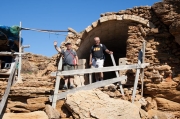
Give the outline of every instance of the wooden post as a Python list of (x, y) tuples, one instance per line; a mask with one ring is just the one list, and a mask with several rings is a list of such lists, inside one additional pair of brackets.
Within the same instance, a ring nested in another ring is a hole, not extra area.
[[(22, 53), (21, 44), (21, 31), (20, 29), (19, 35), (19, 54), (20, 52), (19, 57), (18, 71), (18, 80), (17, 82), (19, 82), (19, 81), (22, 82), (21, 79), (21, 66), (22, 60), (22, 56), (21, 51)], [(22, 23), (20, 21), (20, 28), (22, 27)]]
[[(53, 97), (52, 106), (54, 108), (56, 108), (56, 104), (58, 92), (59, 90), (60, 80), (60, 76), (56, 75), (56, 80), (54, 93)], [(58, 71), (62, 71), (62, 55), (61, 57), (58, 64)]]
[(93, 83), (92, 82), (92, 73), (89, 73), (89, 84)]
[[(144, 68), (142, 69), (141, 78), (141, 96), (143, 96), (143, 92), (144, 82)], [(144, 63), (145, 57), (145, 47), (146, 49), (145, 45), (146, 47), (146, 42), (144, 40), (142, 50), (142, 56), (143, 54), (142, 59), (142, 63)]]
[[(124, 92), (121, 82), (119, 82), (120, 89), (121, 91), (121, 93), (124, 97)], [(113, 54), (110, 54), (112, 60), (113, 66), (117, 66), (116, 65)], [(117, 77), (119, 77), (119, 75), (118, 71), (115, 71)]]
[[(132, 103), (134, 103), (135, 95), (136, 95), (136, 91), (138, 83), (139, 78), (140, 68), (137, 68), (136, 73), (134, 85), (132, 97)], [(140, 51), (138, 57), (138, 65), (141, 65), (142, 53), (142, 51)]]
[[(92, 82), (92, 73), (89, 73), (89, 84), (93, 83)], [(92, 69), (92, 66), (91, 67)]]

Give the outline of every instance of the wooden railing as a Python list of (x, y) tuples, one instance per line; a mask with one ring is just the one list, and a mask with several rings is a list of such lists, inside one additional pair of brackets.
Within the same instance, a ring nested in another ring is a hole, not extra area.
[(15, 78), (14, 78), (16, 70), (17, 70), (17, 66), (19, 59), (19, 58), (20, 57), (16, 56), (14, 65), (12, 70), (8, 79), (8, 82), (7, 87), (4, 94), (0, 103), (0, 117), (1, 119), (4, 113), (5, 107), (8, 97), (9, 93), (10, 93), (10, 89), (13, 83)]
[[(143, 81), (143, 78), (145, 77), (139, 77), (140, 72), (140, 69), (142, 69), (149, 65), (149, 63), (144, 63), (144, 59), (143, 58), (145, 54), (145, 46), (143, 42), (143, 46), (139, 53), (138, 58), (138, 63), (136, 64), (128, 65), (124, 65), (116, 66), (113, 55), (111, 55), (111, 58), (114, 66), (105, 67), (101, 68), (80, 69), (76, 70), (64, 71), (62, 71), (62, 57), (58, 65), (58, 70), (57, 72), (53, 72), (52, 71), (51, 76), (56, 76), (56, 81), (54, 95), (49, 97), (49, 98), (52, 103), (52, 107), (55, 108), (56, 106), (56, 102), (58, 99), (62, 99), (66, 97), (68, 93), (75, 93), (76, 91), (83, 90), (88, 90), (100, 87), (117, 82), (119, 82), (120, 89), (123, 96), (124, 94), (124, 92), (121, 84), (120, 83), (123, 80), (127, 79), (127, 76), (119, 76), (119, 75), (118, 71), (120, 70), (137, 69), (135, 79), (133, 92), (132, 97), (132, 103), (134, 102), (136, 91), (138, 83), (139, 78)], [(90, 84), (80, 87), (69, 90), (65, 92), (63, 92), (59, 94), (58, 93), (60, 82), (60, 76), (74, 75), (77, 74), (89, 74), (101, 72), (108, 72), (110, 71), (115, 71), (116, 73), (117, 78), (110, 79), (101, 81), (99, 82), (91, 83), (92, 81), (90, 80)], [(142, 73), (144, 73), (143, 71)]]

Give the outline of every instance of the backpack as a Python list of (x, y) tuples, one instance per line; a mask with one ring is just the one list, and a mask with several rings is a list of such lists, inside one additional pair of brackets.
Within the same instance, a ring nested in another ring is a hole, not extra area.
[[(105, 59), (105, 57), (103, 49), (102, 52), (101, 51), (104, 61)], [(103, 48), (103, 44), (100, 44), (100, 47)], [(94, 44), (91, 48), (92, 51), (94, 48)]]

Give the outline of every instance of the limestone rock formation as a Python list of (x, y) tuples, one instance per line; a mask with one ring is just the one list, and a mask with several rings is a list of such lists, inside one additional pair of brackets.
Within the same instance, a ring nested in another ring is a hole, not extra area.
[(180, 103), (175, 102), (162, 98), (155, 98), (155, 99), (157, 103), (158, 108), (159, 110), (168, 111), (180, 111)]
[(49, 118), (50, 119), (54, 118), (52, 119), (58, 119), (60, 116), (59, 112), (55, 109), (49, 105), (46, 105), (45, 107), (45, 111)]
[(3, 117), (3, 119), (49, 119), (45, 112), (41, 111), (35, 111), (37, 112), (25, 113), (5, 113)]
[(90, 90), (88, 91), (80, 91), (74, 94), (69, 94), (67, 97), (66, 102), (65, 102), (67, 107), (71, 110), (72, 113), (74, 118), (79, 119), (97, 119), (95, 118), (102, 119), (119, 119), (117, 118), (125, 119), (127, 118), (140, 119), (139, 112), (139, 108), (127, 101), (110, 98), (108, 95), (98, 90)]
[(151, 119), (168, 119), (166, 115), (164, 115), (166, 114), (157, 110), (149, 110), (148, 113), (148, 118)]
[(155, 3), (152, 7), (155, 12), (159, 18), (160, 18), (162, 22), (168, 26), (169, 28), (170, 33), (174, 36), (177, 43), (180, 44), (180, 39), (179, 41), (180, 35), (179, 36), (180, 32), (180, 16), (179, 11), (180, 7), (179, 4), (180, 6), (180, 1), (178, 0), (164, 0), (163, 2)]

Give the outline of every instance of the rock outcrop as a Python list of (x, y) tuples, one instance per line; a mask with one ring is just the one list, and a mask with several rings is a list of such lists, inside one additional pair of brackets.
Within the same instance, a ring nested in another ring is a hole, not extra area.
[(178, 0), (164, 0), (163, 2), (159, 2), (154, 4), (152, 7), (158, 17), (163, 23), (169, 27), (169, 29), (170, 33), (174, 36), (177, 43), (180, 44), (180, 39), (179, 41), (180, 35), (179, 36), (180, 32), (180, 11), (179, 13), (180, 7), (180, 1)]
[(70, 94), (68, 95), (65, 103), (67, 107), (71, 110), (72, 113), (75, 118), (76, 119), (116, 119), (120, 118), (122, 119), (131, 118), (136, 119), (140, 119), (138, 106), (137, 108), (136, 105), (135, 105), (127, 101), (110, 98), (108, 95), (98, 90), (93, 90), (95, 91), (81, 91), (77, 92), (74, 94)]
[(3, 117), (3, 119), (49, 119), (45, 112), (41, 111), (35, 111), (37, 112), (25, 113), (5, 113)]

